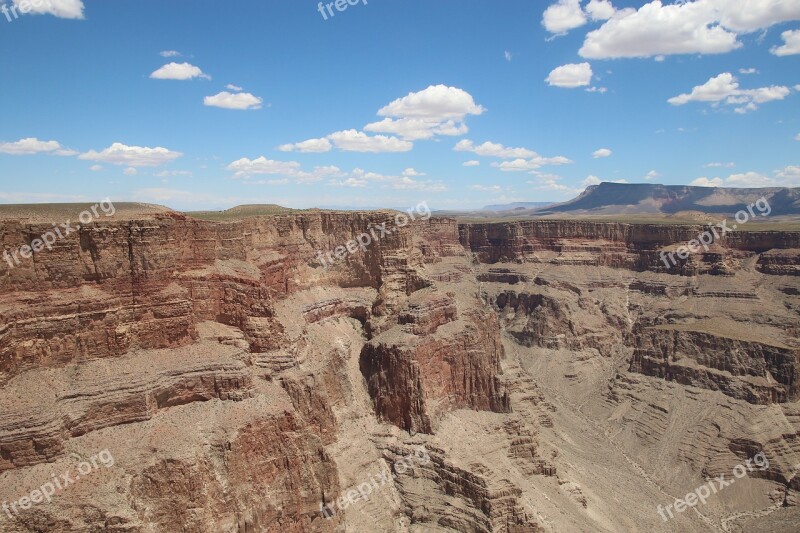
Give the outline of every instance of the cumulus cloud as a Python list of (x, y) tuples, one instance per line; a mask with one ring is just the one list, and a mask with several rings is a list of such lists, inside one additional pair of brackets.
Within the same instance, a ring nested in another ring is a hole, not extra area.
[(435, 85), (418, 92), (411, 92), (406, 96), (395, 100), (378, 111), (378, 116), (385, 117), (382, 121), (367, 124), (364, 128), (365, 131), (395, 134), (406, 140), (423, 140), (430, 139), (438, 135), (447, 136), (457, 136), (466, 134), (468, 130), (464, 122), (468, 115), (481, 115), (486, 109), (475, 103), (474, 98), (467, 92), (459, 88), (442, 85)]
[(534, 157), (537, 155), (534, 151), (524, 148), (514, 148), (506, 147), (501, 144), (490, 142), (486, 142), (476, 147), (471, 140), (461, 140), (454, 148), (455, 151), (462, 152), (472, 152), (479, 155), (489, 157), (495, 157), (508, 159), (513, 158), (519, 158)]
[(44, 1), (22, 0), (13, 0), (13, 4), (17, 11), (22, 14), (47, 14), (66, 19), (84, 19), (84, 5), (82, 0), (50, 0)]
[(208, 96), (204, 98), (204, 105), (212, 107), (217, 107), (225, 109), (240, 110), (257, 110), (262, 108), (263, 99), (252, 94), (244, 92), (234, 94), (224, 91), (212, 96)]
[(784, 42), (784, 45), (771, 48), (771, 53), (777, 56), (784, 56), (800, 54), (800, 30), (790, 30), (782, 33), (781, 36)]
[(320, 139), (310, 139), (302, 142), (291, 144), (285, 144), (278, 147), (278, 151), (286, 152), (319, 153), (329, 152), (332, 148), (331, 142), (326, 138), (322, 138)]
[[(475, 160), (471, 160), (463, 163), (464, 168), (465, 167), (476, 167), (481, 165), (480, 161)], [(798, 135), (798, 139), (800, 139), (800, 135)]]
[(368, 186), (372, 186), (397, 190), (413, 190), (431, 192), (441, 192), (447, 190), (447, 187), (438, 181), (426, 180), (416, 180), (411, 174), (418, 176), (424, 176), (424, 174), (418, 173), (413, 169), (408, 169), (401, 175), (388, 175), (372, 172), (368, 172), (356, 167), (349, 175), (341, 177), (341, 179), (333, 179), (328, 182), (328, 185), (336, 187), (355, 188), (363, 188)]
[(328, 136), (328, 137), (339, 150), (350, 152), (365, 152), (372, 153), (395, 152), (405, 152), (410, 151), (413, 147), (413, 143), (393, 137), (390, 137), (381, 135), (371, 136), (353, 129), (334, 133)]
[(609, 0), (591, 0), (586, 6), (585, 12), (590, 16), (592, 20), (607, 20), (613, 17), (616, 11), (612, 4)]
[(42, 154), (62, 156), (68, 156), (77, 155), (78, 152), (64, 148), (56, 141), (42, 141), (36, 138), (26, 138), (13, 142), (0, 142), (0, 153), (11, 155), (31, 155)]
[(589, 33), (580, 51), (582, 58), (603, 59), (627, 57), (647, 57), (676, 54), (713, 54), (726, 53), (741, 47), (738, 36), (760, 30), (785, 21), (800, 19), (800, 3), (786, 0), (698, 0), (667, 4), (657, 0), (648, 3), (638, 9), (628, 8), (616, 11), (612, 17), (598, 29)]
[(715, 187), (761, 188), (766, 187), (796, 187), (800, 186), (800, 166), (788, 166), (774, 171), (771, 176), (758, 172), (752, 171), (732, 174), (723, 179), (719, 177), (711, 178), (704, 177), (698, 178), (690, 183), (690, 185)]
[(243, 91), (243, 88), (239, 86), (233, 84), (229, 84), (225, 86), (227, 87), (226, 88), (232, 91), (239, 92)]
[(138, 174), (138, 170), (136, 168), (132, 167), (128, 167), (122, 173), (126, 176), (135, 176)]
[(724, 163), (720, 162), (713, 162), (704, 165), (703, 164), (704, 168), (733, 168), (735, 165), (735, 163), (731, 162)]
[(498, 192), (502, 191), (502, 187), (495, 185), (491, 186), (477, 185), (472, 185), (468, 187), (473, 190), (484, 192)]
[(111, 146), (99, 152), (95, 151), (90, 151), (79, 155), (79, 159), (113, 164), (118, 165), (125, 165), (129, 167), (151, 167), (163, 165), (181, 157), (183, 154), (180, 152), (172, 151), (162, 147), (151, 148), (147, 147), (130, 146), (120, 143), (113, 143)]
[(579, 64), (568, 64), (558, 67), (552, 71), (550, 73), (546, 80), (549, 85), (564, 88), (574, 88), (588, 86), (590, 85), (593, 74), (590, 63), (581, 63)]
[(573, 29), (583, 26), (587, 23), (587, 18), (580, 4), (580, 0), (559, 0), (557, 3), (550, 6), (544, 11), (542, 23), (546, 30), (553, 34), (562, 35)]
[[(393, 101), (379, 110), (377, 115), (384, 118), (380, 121), (367, 124), (362, 131), (351, 129), (333, 133), (324, 137), (342, 151), (363, 152), (404, 152), (413, 149), (412, 141), (433, 139), (438, 136), (459, 136), (467, 133), (466, 118), (471, 115), (481, 115), (486, 109), (475, 103), (474, 98), (464, 90), (443, 85), (433, 85), (421, 91), (414, 92)], [(319, 139), (311, 139), (302, 143), (281, 145), (281, 149), (288, 151), (290, 147), (295, 147), (305, 143), (322, 148), (326, 145)], [(390, 134), (370, 136), (363, 132)]]
[(572, 161), (562, 156), (549, 158), (536, 155), (538, 156), (528, 159), (518, 159), (497, 163), (493, 163), (492, 166), (504, 172), (530, 172), (535, 171), (545, 166), (558, 166), (572, 163)]
[(662, 177), (662, 174), (655, 170), (651, 170), (644, 176), (644, 180), (649, 181), (651, 181)]
[(165, 50), (167, 51), (162, 51), (158, 54), (162, 57), (166, 58), (181, 57), (182, 54), (180, 52), (173, 50)]
[(690, 186), (709, 187), (719, 187), (723, 186), (723, 180), (720, 178), (716, 178), (710, 179), (706, 177), (701, 177), (696, 179), (689, 183)]
[(448, 120), (444, 122), (430, 119), (412, 118), (395, 119), (387, 118), (381, 121), (368, 124), (364, 127), (365, 131), (373, 132), (388, 133), (399, 135), (402, 139), (410, 141), (419, 140), (427, 140), (439, 135), (444, 136), (458, 136), (466, 134), (469, 130), (463, 122), (458, 123), (452, 120)]
[(594, 159), (601, 158), (605, 158), (609, 157), (613, 154), (612, 150), (606, 148), (602, 148), (597, 150), (592, 154)]
[(168, 80), (189, 80), (194, 78), (211, 79), (211, 77), (203, 73), (200, 68), (189, 63), (179, 63), (171, 62), (161, 67), (149, 75), (151, 79)]
[(176, 170), (170, 171), (164, 170), (154, 174), (152, 174), (156, 177), (165, 178), (182, 176), (183, 177), (190, 177), (194, 174), (190, 171), (182, 170)]
[(103, 170), (104, 168), (103, 166), (95, 164), (90, 167), (89, 166), (89, 170), (93, 172), (98, 172)]
[(562, 156), (550, 157), (544, 157), (532, 150), (525, 148), (518, 148), (506, 147), (499, 143), (487, 142), (477, 146), (470, 140), (461, 140), (453, 149), (459, 152), (471, 152), (484, 157), (492, 157), (511, 160), (500, 163), (492, 163), (494, 167), (498, 168), (502, 171), (513, 172), (533, 171), (544, 166), (562, 165), (572, 163), (568, 158)]
[(464, 90), (454, 87), (450, 87), (443, 85), (436, 85), (419, 92), (413, 92), (404, 97), (397, 99), (378, 111), (378, 116), (389, 117), (430, 119), (442, 121), (451, 119), (461, 121), (468, 115), (481, 115), (486, 110), (481, 106), (476, 104), (472, 96)]
[(236, 177), (242, 177), (265, 174), (272, 175), (293, 175), (300, 170), (300, 163), (292, 161), (287, 162), (271, 160), (262, 156), (255, 159), (242, 158), (229, 164), (227, 169), (234, 172)]
[(705, 84), (694, 87), (691, 93), (682, 94), (669, 99), (669, 103), (675, 106), (679, 106), (694, 102), (706, 102), (715, 104), (734, 105), (739, 106), (734, 110), (738, 113), (744, 113), (758, 109), (759, 104), (777, 100), (782, 100), (791, 93), (791, 88), (783, 86), (773, 86), (747, 90), (741, 89), (737, 78), (730, 73), (726, 72), (708, 80)]
[(757, 74), (759, 71), (755, 68), (743, 68), (739, 69), (739, 74), (746, 75)]
[(581, 182), (580, 187), (585, 188), (589, 186), (598, 185), (602, 182), (602, 180), (596, 176), (592, 175), (589, 175), (586, 179)]

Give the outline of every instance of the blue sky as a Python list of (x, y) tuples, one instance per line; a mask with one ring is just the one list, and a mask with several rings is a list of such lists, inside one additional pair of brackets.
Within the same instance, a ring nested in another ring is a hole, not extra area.
[(323, 16), (313, 1), (145, 1), (7, 0), (0, 18), (0, 103), (0, 203), (141, 200), (181, 209), (219, 209), (245, 203), (276, 203), (292, 207), (409, 207), (426, 200), (434, 208), (451, 209), (517, 201), (564, 201), (600, 180), (719, 186), (800, 186), (800, 0), (694, 0), (684, 4), (609, 1), (363, 0)]

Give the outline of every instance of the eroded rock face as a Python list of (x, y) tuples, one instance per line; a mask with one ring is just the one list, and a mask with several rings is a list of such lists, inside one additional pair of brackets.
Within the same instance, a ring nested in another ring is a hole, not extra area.
[[(473, 531), (490, 532), (666, 530), (706, 531), (709, 521), (685, 514), (665, 526), (652, 509), (702, 482), (701, 475), (718, 475), (763, 450), (771, 465), (746, 481), (753, 513), (768, 507), (767, 501), (798, 502), (796, 465), (800, 463), (798, 388), (800, 337), (800, 232), (735, 233), (671, 268), (661, 256), (697, 236), (704, 227), (547, 221), (460, 225), (450, 219), (419, 220), (327, 266), (319, 259), (377, 224), (391, 224), (396, 214), (315, 212), (211, 223), (168, 212), (89, 225), (17, 266), (0, 265), (0, 500), (15, 502), (80, 460), (106, 448), (117, 460), (46, 502), (9, 511), (0, 531), (256, 532), (269, 531)], [(383, 480), (362, 497), (368, 473), (395, 468), (401, 458), (422, 445), (431, 460)], [(0, 221), (0, 243), (8, 249), (28, 241), (50, 226)], [(702, 512), (711, 522), (720, 521), (744, 505), (735, 492)], [(321, 512), (331, 502), (344, 502), (333, 517)]]

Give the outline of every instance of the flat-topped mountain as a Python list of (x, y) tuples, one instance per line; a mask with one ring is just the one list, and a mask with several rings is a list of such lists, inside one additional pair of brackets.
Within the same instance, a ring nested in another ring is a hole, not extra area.
[(537, 216), (561, 213), (595, 215), (632, 215), (655, 214), (672, 215), (683, 212), (731, 215), (765, 197), (771, 208), (771, 216), (800, 216), (800, 188), (721, 188), (686, 186), (674, 186), (655, 184), (620, 184), (604, 182), (598, 185), (588, 187), (583, 193), (573, 200), (534, 211)]

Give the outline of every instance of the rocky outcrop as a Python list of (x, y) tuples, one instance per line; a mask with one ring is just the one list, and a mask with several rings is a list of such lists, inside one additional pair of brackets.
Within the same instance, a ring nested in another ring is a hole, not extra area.
[(758, 404), (783, 403), (797, 400), (800, 388), (800, 349), (743, 340), (677, 327), (663, 326), (640, 329), (634, 336), (636, 344), (630, 370), (688, 385), (692, 385), (712, 390), (719, 390), (730, 396)]
[[(107, 448), (117, 462), (47, 504), (13, 513), (0, 531), (334, 531), (370, 527), (417, 533), (430, 530), (522, 533), (543, 530), (625, 530), (640, 522), (655, 530), (662, 524), (643, 510), (696, 486), (700, 475), (718, 475), (761, 450), (772, 462), (745, 490), (760, 502), (766, 490), (782, 490), (787, 504), (800, 500), (794, 466), (800, 464), (798, 390), (800, 286), (797, 275), (800, 232), (737, 232), (669, 268), (661, 256), (704, 232), (705, 226), (643, 225), (547, 220), (467, 225), (439, 217), (392, 228), (396, 212), (302, 212), (212, 224), (165, 210), (87, 225), (18, 266), (0, 265), (0, 500), (13, 502), (80, 460)], [(431, 462), (390, 479), (364, 506), (324, 518), (320, 510), (364, 479), (367, 465), (393, 465), (409, 452), (410, 440), (431, 450)], [(0, 244), (11, 250), (51, 227), (36, 221), (0, 221)], [(334, 262), (324, 256), (384, 222), (393, 231)], [(687, 517), (676, 519), (674, 531), (702, 531)], [(631, 508), (609, 505), (608, 493), (616, 490)]]
[(498, 379), (503, 349), (499, 339), (497, 321), (493, 314), (473, 311), (462, 319), (439, 327), (435, 334), (420, 338), (397, 328), (374, 338), (362, 350), (360, 366), (379, 417), (411, 432), (433, 433), (439, 416), (452, 409), (465, 408), (503, 412), (510, 411), (508, 398)]

